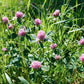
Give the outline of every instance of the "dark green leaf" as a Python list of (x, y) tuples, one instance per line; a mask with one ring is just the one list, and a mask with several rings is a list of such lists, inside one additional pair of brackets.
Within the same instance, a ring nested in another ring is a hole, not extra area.
[(27, 40), (31, 40), (31, 37), (28, 35), (26, 35)]
[(17, 34), (15, 33), (13, 33), (7, 36), (9, 37), (7, 38), (11, 39), (15, 39), (17, 36)]
[(39, 44), (42, 49), (43, 47), (43, 46), (42, 42), (39, 41)]

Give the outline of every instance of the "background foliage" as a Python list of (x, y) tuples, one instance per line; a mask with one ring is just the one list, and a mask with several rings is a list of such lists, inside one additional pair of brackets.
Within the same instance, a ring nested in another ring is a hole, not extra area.
[[(82, 0), (56, 0), (0, 0), (0, 47), (0, 83), (3, 84), (29, 84), (83, 84), (84, 82), (84, 63), (81, 62), (79, 58), (82, 53), (84, 53), (84, 46), (80, 46), (78, 43), (80, 39), (84, 37), (84, 1)], [(34, 24), (34, 19), (37, 18), (41, 19), (42, 25), (40, 26), (41, 30), (45, 31), (46, 34), (48, 38), (47, 41), (45, 41), (42, 45), (41, 43), (38, 45), (35, 40), (37, 36), (38, 31), (39, 31), (35, 25)], [(14, 24), (14, 29), (12, 30), (8, 30), (6, 25), (3, 24), (2, 19), (3, 16), (7, 16), (12, 24)], [(15, 15), (16, 11), (20, 11), (24, 13), (25, 15), (23, 19), (22, 20), (21, 24), (18, 23), (17, 20), (12, 20)], [(31, 62), (35, 60), (41, 61), (42, 65), (41, 69), (37, 70), (33, 70), (30, 66)], [(24, 37), (22, 37), (18, 36), (18, 33), (19, 29), (24, 27), (25, 26), (27, 31), (27, 35)], [(56, 18), (56, 21), (53, 21), (54, 16), (53, 18), (52, 16), (53, 12), (57, 9), (61, 10), (60, 11), (60, 16)], [(50, 44), (53, 44), (51, 43), (56, 43), (57, 45), (57, 47), (55, 51), (52, 51), (50, 48)], [(61, 56), (61, 60), (57, 61), (54, 59), (56, 54), (60, 55)], [(2, 49), (3, 47), (7, 48), (7, 52), (3, 52)]]

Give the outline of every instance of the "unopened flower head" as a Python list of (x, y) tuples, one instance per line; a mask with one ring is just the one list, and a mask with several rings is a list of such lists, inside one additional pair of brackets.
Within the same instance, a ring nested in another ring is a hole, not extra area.
[(6, 52), (8, 50), (6, 48), (2, 48), (2, 50)]
[(58, 17), (60, 13), (60, 10), (55, 10), (55, 13), (54, 11), (53, 16)]
[(55, 58), (56, 60), (60, 60), (62, 58), (58, 55), (56, 55)]
[(50, 46), (52, 50), (56, 48), (57, 46), (58, 45), (54, 43), (50, 45)]

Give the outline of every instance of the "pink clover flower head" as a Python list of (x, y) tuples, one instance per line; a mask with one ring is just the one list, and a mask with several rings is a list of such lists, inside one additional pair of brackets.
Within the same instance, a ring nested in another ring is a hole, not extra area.
[(15, 17), (20, 18), (24, 17), (23, 16), (23, 13), (18, 11), (17, 10)]
[(31, 64), (31, 67), (34, 69), (40, 69), (42, 65), (41, 66), (41, 62), (37, 61), (33, 61)]
[(35, 23), (36, 25), (40, 25), (41, 24), (41, 20), (37, 18), (36, 20), (35, 18)]
[(24, 29), (20, 29), (18, 34), (19, 36), (23, 36), (24, 37), (26, 35), (26, 31)]
[(79, 42), (80, 45), (84, 45), (84, 39), (81, 39)]
[(45, 38), (45, 32), (41, 30), (38, 32), (37, 38), (40, 40), (44, 40)]
[(9, 30), (10, 29), (14, 29), (13, 28), (12, 24), (11, 24), (7, 26)]
[(83, 63), (84, 61), (84, 55), (83, 53), (80, 57), (80, 59)]
[(55, 13), (54, 11), (53, 16), (58, 17), (60, 13), (60, 10), (55, 10)]
[(6, 48), (2, 48), (2, 50), (6, 52), (8, 50)]
[(58, 45), (54, 43), (50, 45), (50, 46), (52, 50), (56, 48), (57, 46)]
[(8, 24), (9, 21), (7, 17), (3, 17), (2, 19), (5, 24)]
[(56, 54), (55, 58), (56, 60), (60, 60), (61, 58), (62, 57), (58, 55), (58, 57)]

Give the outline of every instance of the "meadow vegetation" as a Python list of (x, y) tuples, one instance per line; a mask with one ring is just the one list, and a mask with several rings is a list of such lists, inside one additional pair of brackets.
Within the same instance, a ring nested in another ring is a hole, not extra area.
[(0, 0), (0, 84), (84, 84), (84, 0)]

